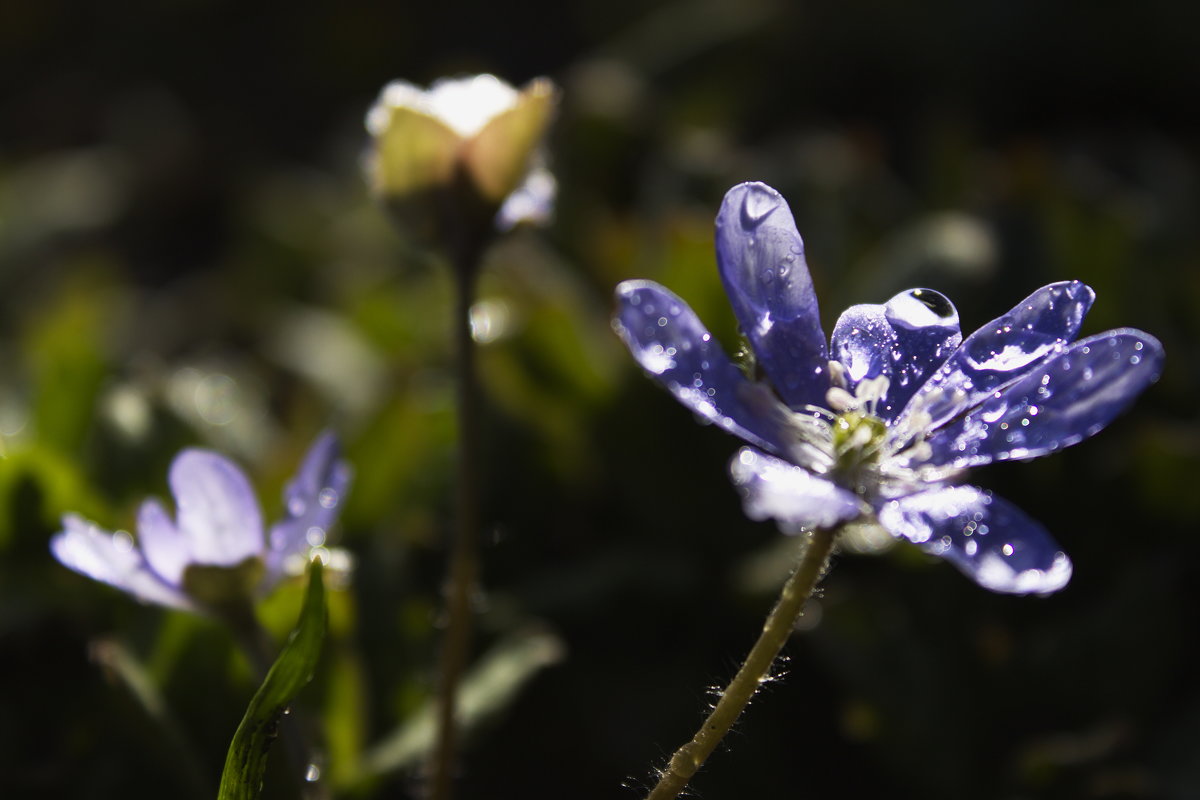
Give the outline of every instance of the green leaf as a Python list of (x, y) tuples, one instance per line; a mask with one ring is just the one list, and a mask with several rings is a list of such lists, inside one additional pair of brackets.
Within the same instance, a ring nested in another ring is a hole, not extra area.
[(296, 630), (267, 675), (261, 687), (252, 699), (231, 743), (221, 780), (218, 800), (254, 800), (261, 791), (269, 747), (276, 737), (281, 718), (292, 699), (311, 679), (320, 654), (326, 628), (326, 612), (321, 563), (314, 561), (310, 567), (308, 587)]

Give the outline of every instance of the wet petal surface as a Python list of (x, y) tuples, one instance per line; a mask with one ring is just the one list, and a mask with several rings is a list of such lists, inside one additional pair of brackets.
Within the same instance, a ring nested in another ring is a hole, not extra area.
[(716, 246), (718, 267), (733, 309), (760, 362), (783, 400), (795, 410), (806, 404), (823, 405), (827, 385), (825, 336), (821, 328), (816, 297), (804, 255), (804, 247), (788, 205), (779, 193), (762, 183), (743, 183), (728, 191), (716, 220)]
[(651, 281), (636, 280), (621, 283), (615, 292), (619, 308), (613, 325), (638, 362), (681, 402), (700, 416), (754, 444), (777, 451), (785, 451), (787, 439), (785, 411), (764, 388), (751, 383), (732, 362), (687, 305), (675, 294)]
[(352, 471), (348, 463), (341, 459), (340, 445), (335, 435), (328, 431), (320, 436), (309, 449), (296, 475), (285, 487), (283, 495), (284, 505), (284, 517), (272, 527), (269, 537), (269, 546), (266, 559), (267, 573), (265, 580), (270, 583), (281, 575), (289, 557), (326, 544), (326, 538), (340, 511), (352, 477)]
[(993, 392), (1019, 379), (1047, 357), (1059, 352), (1074, 339), (1094, 297), (1094, 292), (1080, 281), (1053, 283), (1036, 291), (1007, 313), (972, 333), (915, 395), (901, 414), (902, 419), (918, 408), (932, 415), (931, 427), (937, 427), (976, 405)]
[(168, 585), (151, 570), (143, 555), (135, 546), (131, 537), (122, 533), (112, 534), (74, 514), (66, 514), (63, 519), (63, 530), (53, 537), (50, 544), (52, 553), (64, 565), (77, 572), (125, 591), (145, 601), (182, 609), (193, 609), (193, 603), (177, 589)]
[(1081, 340), (994, 395), (964, 417), (945, 426), (929, 440), (934, 452), (930, 463), (969, 467), (997, 460), (1030, 458), (1071, 445), (1098, 432), (1122, 411), (1157, 378), (1162, 369), (1163, 351), (1159, 341), (1140, 331), (1123, 328)]
[(959, 486), (923, 492), (885, 503), (878, 513), (880, 523), (895, 536), (902, 537), (922, 547), (925, 551), (946, 559), (981, 586), (992, 591), (1015, 594), (1052, 593), (1066, 585), (1072, 573), (1071, 562), (1045, 530), (1013, 505), (977, 487)]
[(805, 529), (830, 528), (843, 521), (853, 519), (866, 511), (864, 504), (853, 494), (790, 463), (750, 448), (742, 448), (731, 462), (730, 469), (733, 482), (741, 494), (746, 515), (755, 520), (774, 519), (785, 533), (795, 533)]
[(876, 416), (890, 423), (922, 384), (947, 360), (961, 340), (958, 315), (952, 303), (943, 294), (927, 289), (913, 289), (896, 295), (884, 305), (867, 304), (852, 306), (840, 316), (832, 336), (831, 356), (845, 366), (849, 392), (853, 394), (858, 382), (882, 375), (890, 379), (887, 391), (876, 407)]
[(260, 555), (264, 549), (263, 529), (260, 509), (252, 488), (243, 472), (230, 460), (214, 452), (189, 448), (180, 453), (171, 464), (169, 480), (177, 505), (177, 525), (181, 533), (188, 538), (190, 552), (195, 563), (228, 566), (237, 565), (249, 557)]

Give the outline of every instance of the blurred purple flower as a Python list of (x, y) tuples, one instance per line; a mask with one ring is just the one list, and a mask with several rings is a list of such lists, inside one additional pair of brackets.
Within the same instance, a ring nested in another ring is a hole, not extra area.
[(924, 288), (902, 292), (882, 305), (855, 305), (840, 316), (827, 349), (801, 239), (785, 200), (762, 183), (744, 183), (728, 191), (716, 221), (717, 266), (738, 320), (757, 360), (749, 376), (733, 363), (683, 300), (651, 281), (626, 281), (617, 288), (618, 312), (613, 325), (640, 364), (695, 413), (751, 443), (735, 456), (730, 469), (750, 518), (774, 518), (787, 533), (865, 519), (949, 561), (986, 589), (1011, 593), (1050, 593), (1065, 586), (1072, 564), (1044, 529), (1016, 508), (983, 488), (954, 485), (967, 468), (999, 460), (1033, 458), (1075, 443), (1099, 431), (1159, 376), (1164, 357), (1159, 341), (1140, 331), (1121, 328), (1074, 342), (1095, 293), (1078, 281), (1055, 283), (1039, 289), (1007, 313), (963, 339), (955, 306), (942, 294)]
[(251, 568), (240, 573), (253, 581), (248, 590), (264, 594), (289, 573), (301, 571), (312, 548), (324, 546), (326, 533), (335, 520), (351, 478), (351, 467), (341, 457), (336, 437), (327, 431), (311, 446), (294, 478), (284, 487), (284, 516), (264, 535), (262, 513), (247, 477), (233, 462), (216, 452), (189, 448), (176, 455), (169, 472), (169, 482), (178, 509), (174, 521), (157, 499), (146, 499), (138, 512), (136, 541), (125, 532), (111, 533), (75, 514), (64, 514), (62, 530), (51, 539), (51, 551), (61, 563), (73, 570), (126, 591), (139, 599), (175, 608), (202, 612), (210, 598), (196, 596), (191, 568)]

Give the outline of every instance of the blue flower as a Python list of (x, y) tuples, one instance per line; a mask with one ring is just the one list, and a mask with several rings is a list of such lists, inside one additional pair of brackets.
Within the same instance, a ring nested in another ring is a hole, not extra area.
[(243, 589), (249, 594), (266, 592), (282, 578), (305, 564), (310, 549), (324, 545), (326, 533), (335, 520), (351, 478), (350, 465), (339, 457), (340, 448), (334, 435), (327, 432), (317, 439), (305, 457), (296, 476), (284, 487), (284, 516), (264, 535), (262, 513), (247, 477), (233, 462), (216, 452), (189, 448), (176, 455), (169, 472), (169, 481), (178, 511), (173, 520), (157, 499), (144, 500), (137, 517), (137, 541), (124, 532), (111, 533), (73, 513), (63, 516), (63, 530), (51, 539), (51, 551), (68, 568), (126, 591), (144, 601), (191, 611), (205, 611), (229, 598), (221, 594)]
[(1002, 316), (963, 339), (955, 306), (942, 294), (925, 288), (902, 292), (881, 305), (855, 305), (840, 315), (827, 348), (801, 239), (785, 200), (762, 183), (744, 183), (728, 191), (716, 221), (717, 266), (736, 316), (758, 362), (746, 371), (733, 363), (683, 300), (656, 282), (629, 280), (617, 287), (618, 312), (613, 325), (640, 364), (690, 409), (750, 443), (734, 457), (730, 471), (751, 519), (774, 518), (787, 533), (864, 519), (949, 561), (986, 589), (1011, 593), (1050, 593), (1068, 583), (1071, 561), (1038, 523), (988, 490), (957, 484), (967, 468), (995, 461), (1033, 458), (1073, 444), (1101, 430), (1161, 373), (1163, 350), (1156, 338), (1134, 329), (1120, 329), (1074, 341), (1095, 293), (1080, 281), (1053, 283), (1038, 290)]

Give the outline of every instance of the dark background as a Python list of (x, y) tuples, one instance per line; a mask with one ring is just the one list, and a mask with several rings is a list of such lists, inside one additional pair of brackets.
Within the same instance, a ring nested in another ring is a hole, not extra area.
[[(1197, 11), (1177, 2), (647, 2), (366, 4), (15, 2), (0, 8), (0, 427), (8, 454), (0, 467), (0, 777), (5, 797), (212, 797), (225, 748), (254, 685), (223, 631), (207, 621), (147, 607), (61, 568), (46, 550), (62, 511), (77, 510), (109, 528), (128, 527), (141, 496), (166, 493), (164, 470), (179, 447), (200, 442), (245, 464), (272, 519), (281, 485), (315, 432), (330, 424), (342, 434), (357, 472), (340, 539), (358, 560), (352, 586), (335, 593), (326, 663), (299, 703), (322, 726), (324, 779), (339, 796), (409, 797), (417, 783), (412, 768), (370, 768), (372, 747), (411, 721), (432, 687), (453, 442), (447, 271), (405, 246), (366, 195), (359, 169), (365, 111), (386, 81), (490, 71), (517, 83), (546, 74), (565, 92), (549, 150), (561, 191), (554, 225), (509, 236), (491, 252), (480, 292), (501, 332), (480, 354), (488, 407), (485, 592), (480, 602), (479, 658), (518, 677), (479, 689), (491, 703), (465, 754), (462, 797), (631, 798), (699, 723), (712, 685), (724, 684), (752, 642), (792, 556), (790, 540), (744, 518), (724, 471), (737, 442), (696, 422), (641, 374), (608, 328), (612, 286), (625, 277), (655, 278), (681, 293), (728, 345), (735, 329), (714, 271), (711, 220), (728, 186), (763, 179), (788, 197), (805, 240), (827, 331), (841, 308), (923, 284), (951, 295), (969, 332), (1050, 280), (1081, 278), (1099, 293), (1084, 334), (1130, 325), (1158, 335), (1168, 352), (1163, 379), (1099, 437), (1046, 460), (987, 468), (972, 476), (1046, 524), (1076, 563), (1071, 585), (1050, 599), (998, 597), (904, 546), (878, 557), (841, 556), (773, 682), (693, 784), (698, 797), (1189, 798), (1200, 796), (1200, 690), (1195, 682), (1200, 518), (1197, 335), (1200, 288)], [(261, 610), (280, 635), (294, 618), (298, 587), (288, 586)], [(268, 794), (287, 797), (287, 781), (272, 773)]]

